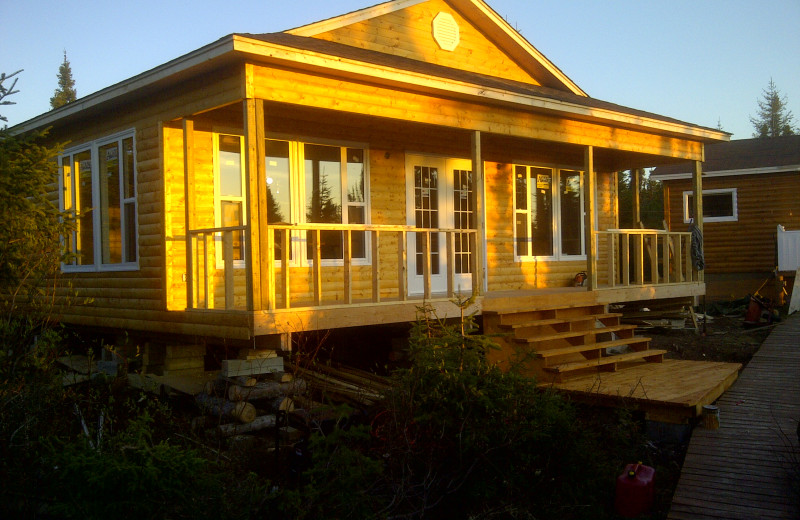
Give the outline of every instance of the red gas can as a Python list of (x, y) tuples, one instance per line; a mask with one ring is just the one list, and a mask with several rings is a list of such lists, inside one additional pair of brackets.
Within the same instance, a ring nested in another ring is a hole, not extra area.
[(615, 502), (615, 510), (621, 517), (632, 518), (647, 512), (652, 508), (654, 501), (654, 468), (639, 463), (627, 465), (624, 472), (617, 478)]

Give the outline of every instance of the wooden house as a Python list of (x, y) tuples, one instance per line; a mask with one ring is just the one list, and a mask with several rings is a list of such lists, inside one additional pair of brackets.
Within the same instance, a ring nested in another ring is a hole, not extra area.
[[(591, 98), (482, 0), (395, 0), (284, 32), (265, 34), (232, 34), (177, 59), (15, 127), (20, 132), (51, 126), (51, 138), (70, 143), (62, 156), (58, 201), (77, 216), (78, 228), (68, 240), (77, 261), (62, 268), (93, 304), (63, 309), (64, 322), (123, 330), (157, 340), (168, 334), (191, 341), (289, 345), (294, 332), (411, 322), (424, 301), (440, 316), (458, 316), (453, 297), (475, 295), (470, 311), (481, 314), (486, 331), (505, 330), (524, 343), (537, 336), (547, 338), (532, 348), (552, 351), (537, 368), (544, 375), (598, 367), (613, 370), (623, 361), (661, 361), (663, 351), (652, 352), (606, 309), (611, 302), (700, 296), (704, 291), (703, 275), (691, 269), (686, 231), (618, 230), (617, 171), (672, 163), (689, 165), (698, 191), (705, 144), (729, 139), (723, 132)], [(606, 342), (631, 343), (631, 351), (614, 360), (606, 359)], [(587, 275), (579, 288), (573, 283), (579, 273)]]
[[(771, 298), (775, 296), (773, 273), (793, 276), (798, 267), (798, 254), (800, 247), (800, 201), (800, 135), (774, 138), (737, 140), (706, 145), (703, 172), (703, 206), (705, 266), (708, 299), (738, 299), (754, 293), (767, 281), (767, 286), (762, 289), (763, 296)], [(692, 204), (693, 198), (692, 169), (682, 165), (657, 166), (651, 177), (661, 180), (664, 186), (665, 218), (670, 230), (686, 230), (694, 214)]]

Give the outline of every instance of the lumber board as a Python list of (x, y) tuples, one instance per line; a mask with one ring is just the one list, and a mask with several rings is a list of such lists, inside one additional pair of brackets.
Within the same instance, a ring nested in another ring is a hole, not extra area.
[(222, 377), (231, 377), (253, 375), (264, 374), (284, 371), (283, 357), (275, 357), (273, 358), (265, 358), (250, 360), (231, 359), (222, 361), (222, 367), (220, 373)]

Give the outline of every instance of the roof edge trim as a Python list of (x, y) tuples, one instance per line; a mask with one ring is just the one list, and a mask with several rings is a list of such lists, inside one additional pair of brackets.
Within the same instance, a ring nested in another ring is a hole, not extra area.
[(228, 53), (234, 49), (234, 40), (233, 35), (229, 35), (210, 44), (128, 79), (105, 88), (77, 100), (18, 124), (10, 128), (12, 133), (23, 133), (51, 125), (57, 121), (116, 98), (126, 93), (140, 89), (185, 70)]
[(351, 24), (356, 23), (380, 16), (392, 13), (396, 11), (422, 3), (428, 0), (391, 0), (391, 1), (362, 9), (349, 13), (288, 30), (283, 32), (298, 36), (313, 37), (323, 33), (341, 28)]
[(571, 79), (515, 29), (501, 16), (482, 0), (468, 0), (473, 4), (487, 17), (494, 23), (500, 27), (513, 41), (538, 61), (545, 70), (562, 83), (573, 93), (581, 96), (588, 97), (588, 94), (584, 91), (575, 83)]
[[(704, 172), (702, 173), (703, 177), (722, 177), (767, 174), (778, 173), (800, 173), (800, 163), (793, 165), (788, 165), (731, 170), (723, 170)], [(663, 181), (688, 179), (692, 178), (692, 173), (679, 173), (658, 175), (656, 172), (652, 175), (655, 179)]]

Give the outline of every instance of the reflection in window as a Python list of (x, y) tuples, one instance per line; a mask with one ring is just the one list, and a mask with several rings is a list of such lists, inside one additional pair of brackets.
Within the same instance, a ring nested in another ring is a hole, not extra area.
[[(286, 141), (268, 140), (266, 142), (266, 156), (265, 160), (267, 193), (267, 224), (291, 223), (290, 159), (290, 143)], [(274, 233), (275, 255), (276, 260), (282, 260), (282, 249), (281, 232), (275, 229)]]
[(553, 257), (576, 256), (584, 254), (582, 173), (577, 171), (518, 165), (514, 166), (515, 237), (516, 257)]
[[(244, 225), (244, 195), (243, 188), (244, 180), (242, 164), (242, 145), (240, 136), (220, 135), (218, 153), (218, 171), (219, 227), (238, 227)], [(241, 260), (245, 258), (243, 230), (238, 230), (233, 232), (234, 255), (233, 260)]]
[(65, 238), (66, 248), (75, 255), (71, 265), (91, 266), (96, 264), (95, 253), (100, 266), (112, 266), (135, 263), (137, 259), (135, 173), (135, 154), (133, 137), (124, 137), (111, 140), (96, 141), (83, 150), (65, 155), (60, 158), (62, 193), (61, 206), (76, 218), (76, 229)]

